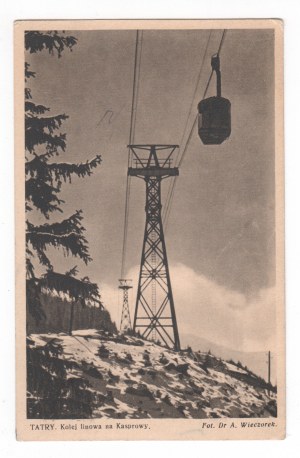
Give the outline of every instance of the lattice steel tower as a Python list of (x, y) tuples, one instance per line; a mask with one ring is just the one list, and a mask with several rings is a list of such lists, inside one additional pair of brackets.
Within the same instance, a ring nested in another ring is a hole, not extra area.
[(132, 288), (131, 283), (130, 285), (131, 280), (125, 279), (119, 279), (119, 283), (120, 283), (119, 287), (123, 292), (123, 300), (122, 311), (120, 327), (120, 332), (125, 332), (132, 329), (130, 314), (129, 308), (128, 291), (128, 290)]
[(146, 220), (137, 295), (134, 319), (133, 330), (139, 331), (144, 338), (158, 339), (169, 348), (180, 349), (180, 344), (169, 271), (161, 214), (161, 181), (166, 178), (179, 175), (178, 167), (171, 167), (173, 153), (178, 146), (174, 145), (129, 145), (133, 158), (133, 166), (128, 168), (128, 175), (144, 179), (146, 186)]

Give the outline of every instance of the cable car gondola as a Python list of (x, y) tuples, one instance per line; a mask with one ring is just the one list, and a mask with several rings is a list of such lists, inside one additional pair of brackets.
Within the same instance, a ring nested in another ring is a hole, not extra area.
[(228, 99), (221, 97), (221, 80), (220, 63), (219, 54), (212, 57), (211, 62), (212, 70), (216, 72), (217, 84), (217, 95), (203, 100), (198, 105), (198, 130), (199, 136), (204, 145), (216, 145), (220, 144), (230, 136), (231, 130), (231, 104)]

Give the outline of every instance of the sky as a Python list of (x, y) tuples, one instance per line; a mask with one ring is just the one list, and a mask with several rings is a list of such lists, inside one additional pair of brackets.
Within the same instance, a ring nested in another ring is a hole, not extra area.
[[(221, 345), (246, 351), (266, 351), (275, 347), (275, 251), (274, 196), (274, 67), (273, 31), (269, 30), (228, 30), (221, 52), (222, 94), (232, 102), (232, 133), (227, 141), (217, 146), (204, 146), (195, 132), (188, 149), (177, 182), (166, 234), (166, 241), (175, 305), (180, 333), (198, 334)], [(67, 149), (60, 160), (81, 162), (98, 154), (102, 154), (102, 163), (93, 176), (85, 180), (75, 179), (71, 185), (64, 186), (60, 197), (65, 200), (64, 216), (69, 216), (76, 209), (83, 209), (93, 263), (86, 267), (76, 259), (66, 259), (51, 250), (53, 262), (63, 271), (77, 264), (82, 276), (86, 275), (99, 284), (104, 302), (115, 321), (119, 321), (122, 299), (117, 287), (120, 278), (127, 161), (136, 31), (75, 31), (70, 33), (79, 39), (72, 52), (66, 51), (60, 59), (45, 52), (25, 57), (37, 75), (31, 84), (34, 101), (50, 106), (52, 114), (67, 113), (69, 117), (61, 131), (67, 133)], [(179, 31), (147, 31), (143, 31), (143, 39), (135, 143), (180, 144), (209, 34), (209, 30)], [(145, 220), (144, 206), (146, 185), (133, 177), (131, 186), (126, 273), (133, 280), (134, 288), (131, 293), (131, 311), (133, 311)], [(220, 29), (211, 34), (201, 80), (189, 122), (191, 126), (210, 73), (210, 56), (217, 51), (222, 34)], [(215, 86), (213, 78), (207, 96), (215, 95)], [(166, 179), (163, 183), (163, 198), (169, 187)]]

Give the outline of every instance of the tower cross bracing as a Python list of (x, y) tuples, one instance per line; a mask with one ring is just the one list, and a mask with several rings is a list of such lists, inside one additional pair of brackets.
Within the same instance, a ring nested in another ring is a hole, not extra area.
[(128, 168), (128, 175), (144, 179), (146, 187), (146, 203), (145, 208), (146, 218), (139, 277), (135, 310), (133, 328), (135, 332), (139, 331), (142, 337), (154, 340), (158, 340), (169, 348), (180, 349), (180, 343), (169, 270), (161, 213), (162, 206), (161, 201), (161, 188), (162, 180), (179, 174), (178, 167), (172, 167), (172, 155), (178, 145), (129, 145), (133, 156), (133, 166)]

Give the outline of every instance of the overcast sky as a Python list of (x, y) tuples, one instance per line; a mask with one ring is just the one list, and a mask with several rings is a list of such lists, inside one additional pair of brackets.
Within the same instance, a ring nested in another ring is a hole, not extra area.
[[(232, 106), (232, 133), (230, 139), (219, 146), (203, 146), (197, 134), (193, 136), (178, 178), (166, 236), (167, 248), (180, 331), (195, 333), (232, 348), (263, 350), (274, 345), (275, 314), (274, 289), (275, 282), (274, 265), (275, 256), (274, 211), (274, 103), (273, 32), (269, 30), (228, 30), (221, 53), (222, 95), (230, 99)], [(91, 178), (83, 180), (75, 179), (72, 186), (64, 186), (60, 197), (66, 201), (64, 209), (66, 217), (76, 209), (83, 209), (93, 262), (87, 268), (75, 260), (66, 261), (57, 256), (57, 271), (78, 264), (81, 273), (102, 285), (104, 299), (114, 318), (118, 317), (116, 281), (120, 278), (127, 159), (136, 31), (73, 31), (78, 41), (72, 52), (66, 51), (60, 60), (45, 52), (25, 57), (37, 75), (31, 84), (34, 101), (51, 107), (53, 114), (65, 113), (70, 116), (62, 131), (67, 133), (67, 150), (60, 158), (65, 161), (84, 161), (100, 152), (103, 162)], [(180, 143), (208, 36), (210, 31), (144, 31), (135, 143)], [(144, 208), (145, 186), (142, 180), (132, 178), (126, 272), (136, 282), (141, 252), (145, 217)], [(210, 56), (217, 51), (222, 33), (217, 30), (212, 32), (199, 90), (194, 105), (192, 122), (210, 73)], [(207, 96), (215, 94), (215, 83), (213, 79)], [(168, 186), (167, 179), (163, 184), (165, 191)], [(135, 297), (135, 289), (132, 295), (132, 308)], [(257, 317), (259, 312), (262, 319), (258, 322)]]

